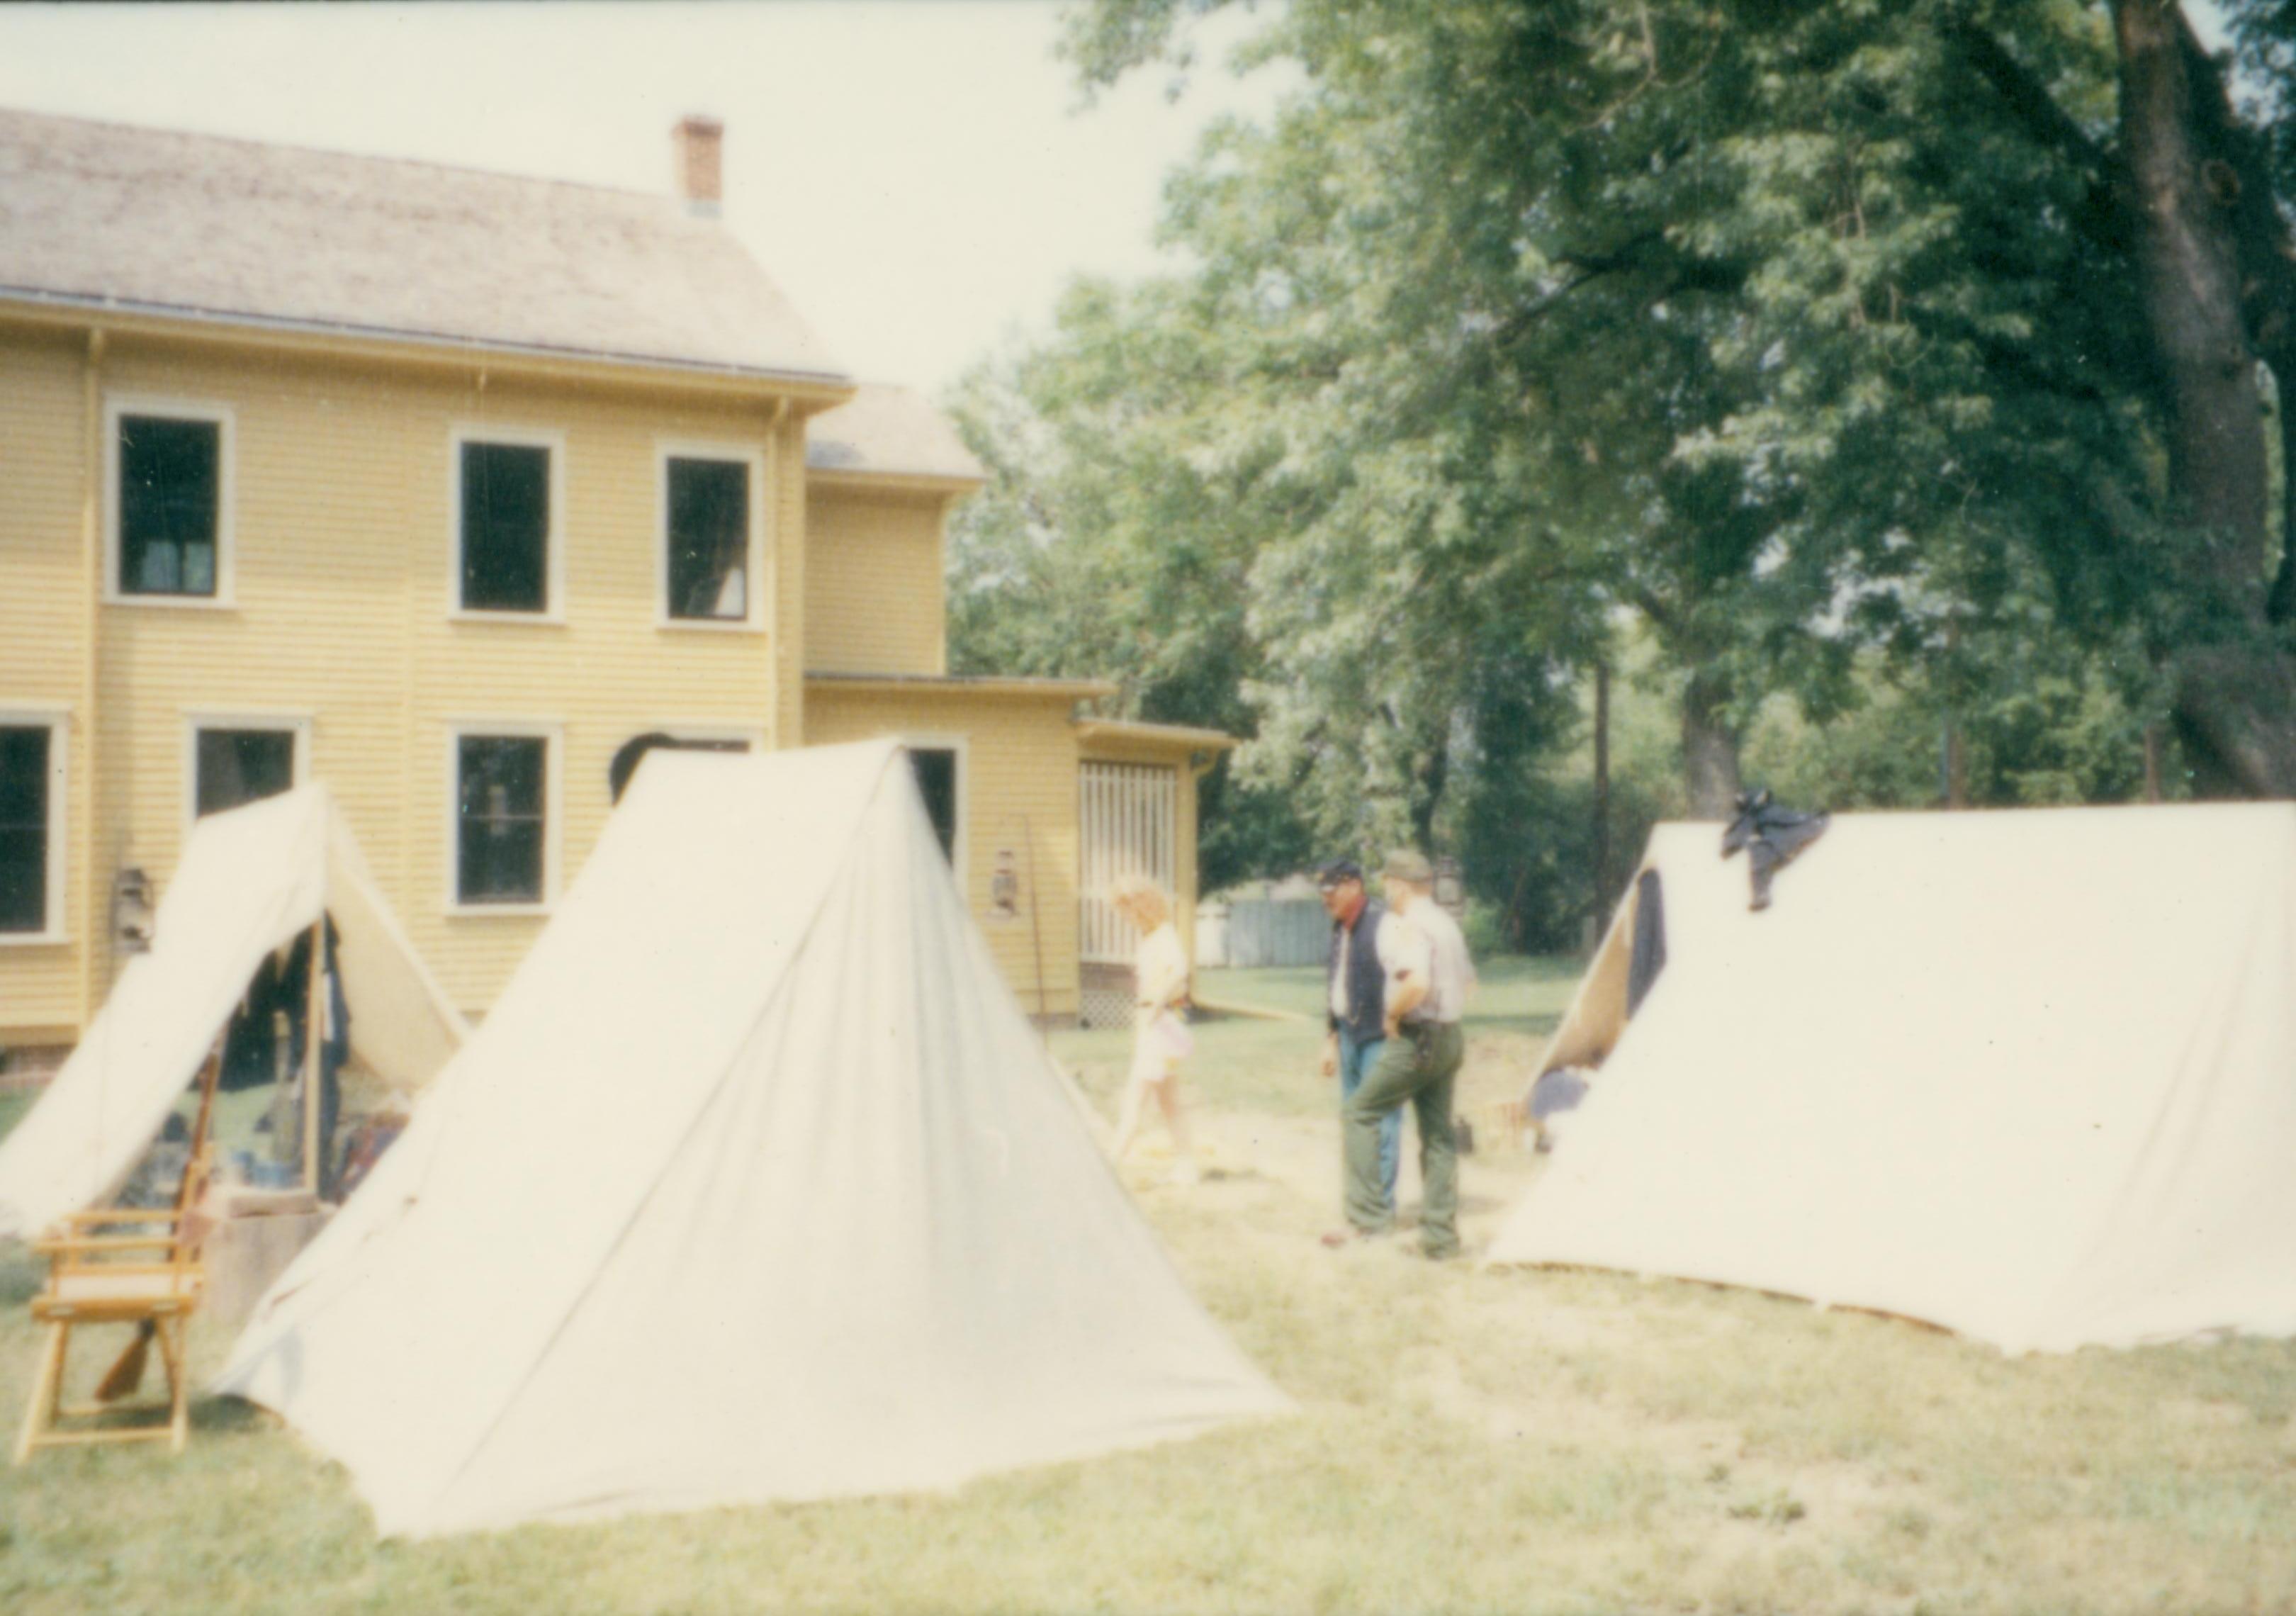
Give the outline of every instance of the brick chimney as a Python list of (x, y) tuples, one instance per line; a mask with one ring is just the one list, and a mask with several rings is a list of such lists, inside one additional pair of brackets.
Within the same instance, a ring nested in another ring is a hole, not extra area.
[(689, 212), (701, 217), (715, 217), (719, 215), (722, 198), (722, 121), (704, 116), (690, 115), (679, 119), (673, 131), (674, 183)]

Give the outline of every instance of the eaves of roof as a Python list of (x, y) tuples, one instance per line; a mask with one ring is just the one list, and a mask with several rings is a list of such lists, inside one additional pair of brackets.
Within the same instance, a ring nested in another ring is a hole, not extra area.
[(1078, 723), (1078, 737), (1087, 743), (1097, 742), (1142, 744), (1177, 751), (1228, 751), (1241, 744), (1238, 739), (1222, 731), (1201, 727), (1111, 719), (1088, 719)]
[(977, 696), (1076, 701), (1107, 697), (1116, 693), (1118, 686), (1111, 681), (996, 676), (967, 676), (820, 672), (807, 673), (807, 685), (879, 693), (897, 693), (931, 698)]
[(0, 317), (73, 328), (98, 327), (115, 333), (184, 338), (210, 343), (282, 347), (406, 363), (611, 376), (621, 380), (645, 379), (716, 390), (796, 395), (813, 409), (828, 409), (850, 398), (857, 390), (852, 380), (836, 373), (785, 372), (674, 358), (495, 341), (456, 336), (82, 297), (0, 284)]

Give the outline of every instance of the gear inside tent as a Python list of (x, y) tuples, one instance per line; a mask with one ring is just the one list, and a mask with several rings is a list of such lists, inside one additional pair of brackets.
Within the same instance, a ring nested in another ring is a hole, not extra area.
[(988, 1472), (1136, 1447), (1290, 1407), (1193, 1299), (1091, 1139), (1081, 1105), (1000, 977), (952, 877), (898, 747), (879, 742), (748, 757), (651, 752), (554, 919), (471, 1042), (418, 1106), (406, 1137), (261, 1302), (217, 1385), (275, 1408), (350, 1472), (385, 1534), (417, 1536), (521, 1522), (937, 1488)]
[[(348, 1038), (346, 1057), (389, 1087), (413, 1092), (443, 1067), (469, 1030), (409, 944), (373, 878), (340, 809), (324, 785), (314, 783), (197, 820), (157, 911), (149, 951), (131, 956), (105, 1004), (55, 1078), (0, 1147), (0, 1235), (32, 1236), (65, 1214), (103, 1202), (121, 1193), (261, 977), (294, 978), (276, 966), (324, 929), (335, 990), (320, 1018)], [(305, 1106), (283, 1128), (299, 1131), (316, 1123), (317, 1109)]]
[(2276, 804), (1840, 816), (1759, 912), (1749, 910), (1742, 871), (1716, 858), (1711, 825), (1659, 826), (1642, 865), (1664, 880), (1668, 962), (1631, 1021), (1619, 1015), (1624, 965), (1606, 948), (1563, 1032), (1608, 1054), (1572, 1126), (1493, 1244), (1491, 1262), (1585, 1265), (1736, 1284), (1931, 1321), (2013, 1350), (2135, 1343), (2221, 1331), (2296, 1333), (2296, 806)]

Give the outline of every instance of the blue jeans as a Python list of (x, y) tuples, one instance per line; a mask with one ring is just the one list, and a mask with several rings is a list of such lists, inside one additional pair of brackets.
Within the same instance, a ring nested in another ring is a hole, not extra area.
[[(1344, 1026), (1338, 1032), (1340, 1091), (1343, 1108), (1378, 1061), (1387, 1041), (1382, 1038), (1359, 1043)], [(1379, 1167), (1390, 1212), (1394, 1202), (1399, 1161), (1403, 1107), (1398, 1105), (1384, 1113), (1380, 1125)]]

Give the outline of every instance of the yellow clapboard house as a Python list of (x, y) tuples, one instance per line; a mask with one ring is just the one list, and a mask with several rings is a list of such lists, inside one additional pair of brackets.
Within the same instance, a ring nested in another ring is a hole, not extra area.
[(651, 744), (779, 748), (892, 734), (910, 742), (927, 808), (1023, 1006), (1055, 1021), (1125, 996), (1119, 966), (1131, 946), (1101, 897), (1115, 873), (1141, 868), (1193, 897), (1196, 780), (1226, 737), (1093, 717), (1105, 683), (948, 677), (941, 557), (948, 513), (983, 478), (949, 425), (918, 395), (849, 378), (718, 221), (719, 127), (688, 119), (673, 134), (675, 193), (654, 195), (0, 111), (0, 1044), (20, 1050), (70, 1045), (109, 988), (113, 890), (127, 871), (162, 887), (194, 816), (313, 777), (333, 788), (415, 944), (464, 1011), (482, 1015), (580, 867), (630, 767)]

